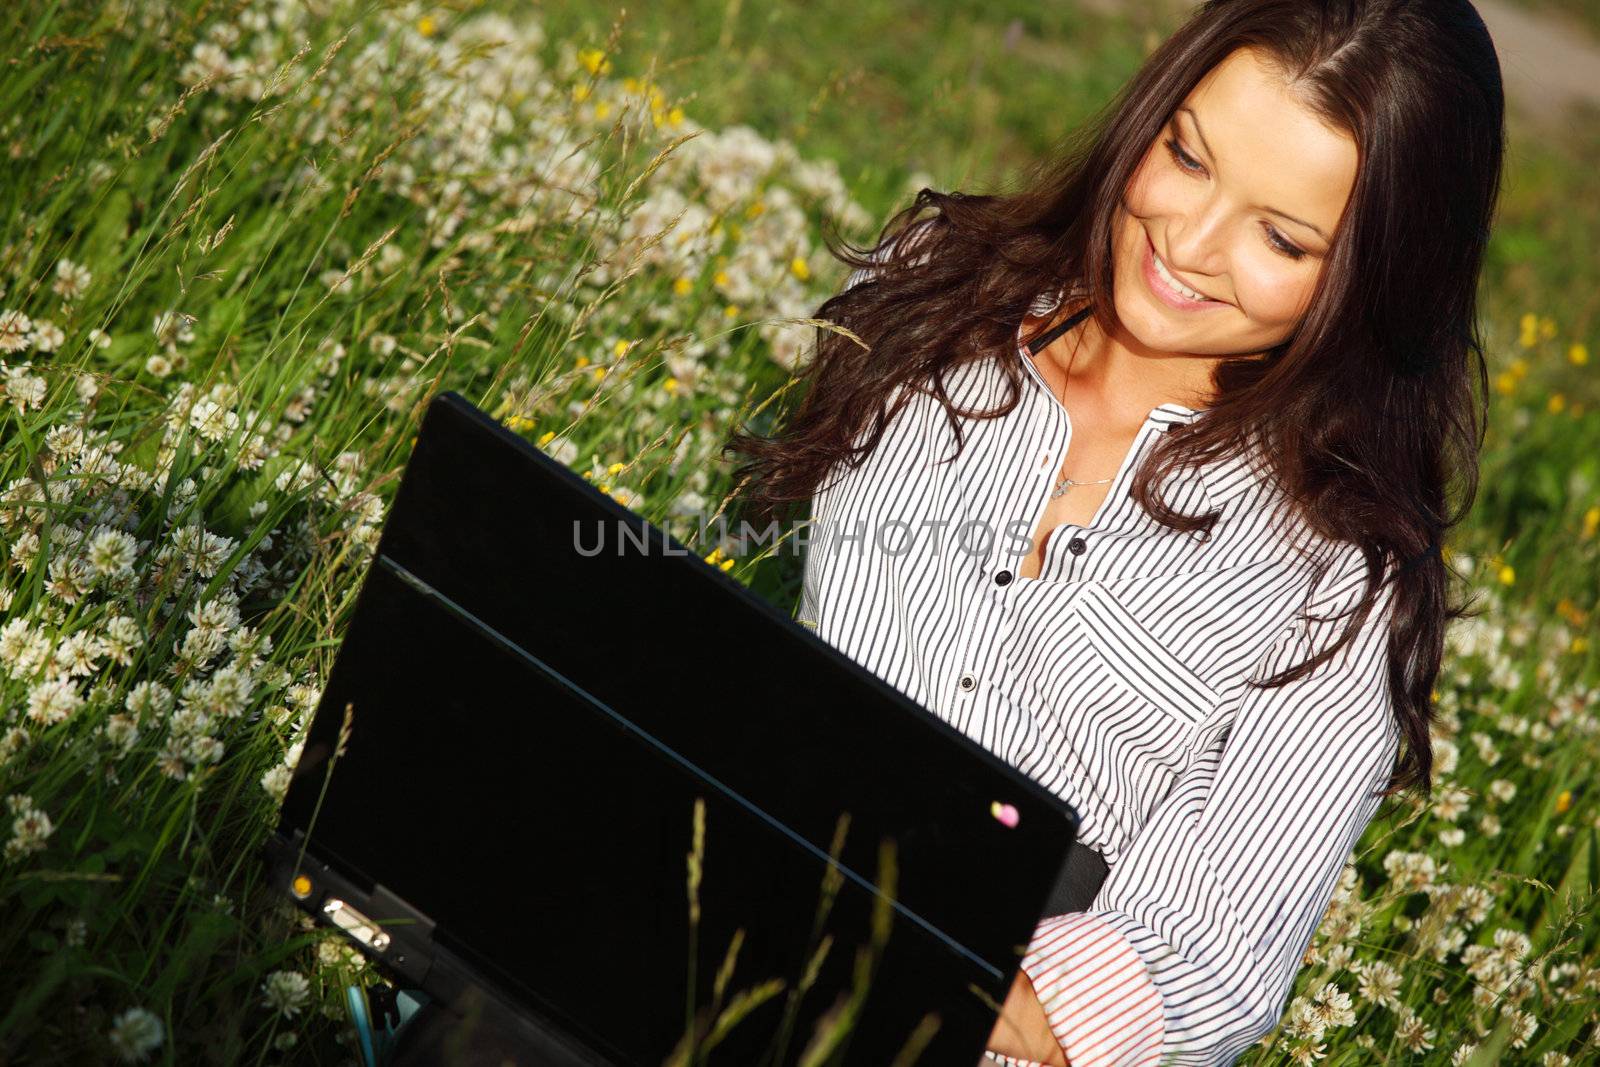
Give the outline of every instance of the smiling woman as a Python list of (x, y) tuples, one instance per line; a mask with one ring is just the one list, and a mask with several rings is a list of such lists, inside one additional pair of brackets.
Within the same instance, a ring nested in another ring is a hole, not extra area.
[(745, 519), (761, 526), (787, 506), (808, 502), (818, 532), (809, 542), (800, 615), (818, 634), (1068, 801), (1081, 815), (1079, 839), (1101, 871), (1092, 901), (1058, 895), (1026, 949), (990, 1040), (991, 1058), (1007, 1064), (1229, 1064), (1279, 1021), (1302, 956), (1353, 846), (1386, 793), (1431, 785), (1430, 698), (1453, 605), (1439, 546), (1475, 496), (1484, 361), (1474, 297), (1500, 181), (1504, 116), (1497, 58), (1486, 30), (1467, 0), (1214, 0), (1156, 49), (1104, 117), (1011, 196), (922, 191), (871, 252), (820, 311), (867, 342), (820, 330), (805, 399), (772, 440), (742, 434)]

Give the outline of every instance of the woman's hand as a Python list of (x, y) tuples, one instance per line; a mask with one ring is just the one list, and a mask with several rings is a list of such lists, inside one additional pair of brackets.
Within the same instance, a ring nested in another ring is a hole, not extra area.
[(1069, 1067), (1064, 1053), (1050, 1028), (1044, 1009), (1025, 972), (1019, 968), (988, 1042), (989, 1050), (1016, 1058), (1032, 1060), (1055, 1067)]

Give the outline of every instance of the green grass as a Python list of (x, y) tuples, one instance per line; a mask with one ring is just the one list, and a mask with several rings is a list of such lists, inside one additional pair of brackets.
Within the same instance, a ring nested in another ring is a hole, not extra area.
[[(734, 425), (784, 384), (796, 326), (841, 280), (816, 237), (830, 216), (859, 241), (910, 196), (909, 179), (949, 188), (999, 187), (1113, 94), (1173, 16), (1164, 6), (1121, 21), (1054, 4), (642, 4), (608, 48), (609, 10), (546, 6), (542, 40), (517, 30), (501, 73), (447, 53), (480, 11), (341, 4), (324, 18), (250, 27), (200, 58), (263, 52), (262, 83), (282, 67), (281, 94), (264, 99), (250, 79), (186, 91), (190, 55), (233, 9), (196, 0), (106, 7), (80, 0), (5, 10), (0, 99), (7, 167), (0, 184), (0, 312), (17, 311), (0, 402), (0, 792), (14, 807), (0, 813), (0, 1060), (47, 1064), (108, 1060), (130, 1009), (160, 1021), (151, 1062), (336, 1062), (349, 1055), (340, 990), (372, 972), (268, 889), (257, 859), (428, 396), (454, 388), (787, 609), (795, 593), (793, 557), (729, 560), (683, 521), (730, 489), (719, 448)], [(1323, 925), (1296, 998), (1358, 991), (1352, 963), (1390, 961), (1429, 1050), (1401, 1053), (1403, 1011), (1361, 998), (1314, 1024), (1298, 1005), (1250, 1064), (1281, 1064), (1321, 1040), (1327, 1063), (1447, 1063), (1462, 1042), (1480, 1045), (1475, 1062), (1557, 1063), (1593, 1040), (1596, 703), (1595, 598), (1600, 585), (1600, 422), (1593, 367), (1572, 346), (1595, 347), (1594, 205), (1582, 196), (1600, 141), (1551, 143), (1513, 133), (1512, 169), (1483, 295), (1497, 378), (1481, 499), (1452, 556), (1486, 598), (1483, 619), (1457, 630), (1439, 689), (1441, 750), (1460, 752), (1443, 782), (1467, 791), (1464, 812), (1400, 803), (1383, 812), (1357, 850), (1357, 881)], [(722, 133), (738, 123), (794, 151), (770, 172), (743, 169)], [(1525, 935), (1528, 952), (1497, 972), (1481, 949)], [(1448, 885), (1483, 889), (1489, 902), (1463, 916)], [(688, 245), (650, 241), (683, 209)], [(655, 71), (661, 97), (623, 81)], [(795, 161), (837, 164), (837, 182)], [(1518, 1046), (1518, 1011), (1539, 1020)]]

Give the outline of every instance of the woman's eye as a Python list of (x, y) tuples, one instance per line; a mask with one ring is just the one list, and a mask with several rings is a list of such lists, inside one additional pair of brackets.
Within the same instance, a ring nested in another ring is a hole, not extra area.
[(1265, 230), (1269, 244), (1279, 252), (1297, 260), (1306, 255), (1306, 251), (1288, 242), (1271, 226), (1266, 226)]
[(1187, 171), (1196, 172), (1203, 170), (1200, 164), (1182, 150), (1174, 138), (1168, 138), (1163, 143), (1178, 166)]

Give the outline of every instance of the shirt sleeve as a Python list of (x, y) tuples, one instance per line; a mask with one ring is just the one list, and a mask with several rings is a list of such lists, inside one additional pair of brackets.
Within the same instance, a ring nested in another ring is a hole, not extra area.
[[(1222, 746), (1198, 756), (1117, 859), (1088, 912), (1043, 919), (1022, 962), (1071, 1067), (1228, 1064), (1277, 1024), (1303, 957), (1352, 849), (1375, 812), (1399, 751), (1399, 731), (1387, 682), (1387, 630), (1393, 587), (1384, 585), (1361, 629), (1346, 647), (1311, 673), (1276, 689), (1244, 687)], [(1349, 625), (1348, 616), (1290, 626), (1264, 653), (1257, 680), (1304, 661)], [(1353, 551), (1320, 584), (1310, 603), (1312, 614), (1337, 616), (1357, 603), (1365, 582), (1359, 552)], [(998, 1062), (1030, 1067), (1030, 1062), (996, 1057)]]

